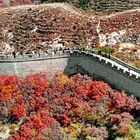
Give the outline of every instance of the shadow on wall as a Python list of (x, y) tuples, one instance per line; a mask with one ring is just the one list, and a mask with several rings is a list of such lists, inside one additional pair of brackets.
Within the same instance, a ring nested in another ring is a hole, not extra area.
[(127, 73), (123, 74), (124, 73), (120, 70), (116, 70), (118, 69), (114, 67), (112, 68), (109, 64), (105, 64), (105, 63), (100, 61), (97, 59), (93, 58), (90, 56), (84, 56), (80, 54), (79, 54), (77, 58), (77, 54), (72, 54), (69, 59), (66, 67), (64, 71), (64, 73), (70, 76), (78, 73), (85, 74), (86, 74), (92, 77), (97, 80), (102, 80), (106, 82), (112, 86), (113, 88), (121, 91), (125, 91), (129, 94), (133, 94), (134, 95), (138, 98), (140, 98), (140, 83), (138, 80), (134, 80), (131, 76), (130, 78)]

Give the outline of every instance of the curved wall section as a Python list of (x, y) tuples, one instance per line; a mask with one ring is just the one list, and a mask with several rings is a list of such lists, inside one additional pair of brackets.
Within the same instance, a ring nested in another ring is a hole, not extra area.
[(125, 73), (120, 69), (119, 71), (116, 66), (112, 67), (110, 63), (106, 64), (105, 62), (101, 61), (100, 62), (98, 58), (94, 58), (92, 57), (88, 54), (86, 55), (74, 53), (75, 54), (72, 54), (68, 61), (67, 67), (66, 67), (64, 72), (68, 74), (68, 75), (72, 75), (78, 73), (82, 73), (87, 74), (91, 76), (96, 79), (103, 80), (110, 84), (112, 87), (118, 90), (123, 90), (130, 94), (132, 94), (139, 98), (140, 98), (140, 80), (135, 78), (136, 77), (130, 76), (129, 77), (129, 73)]
[(41, 72), (46, 72), (50, 75), (49, 76), (53, 77), (55, 73), (63, 72), (66, 66), (68, 61), (68, 57), (55, 57), (57, 58), (42, 59), (38, 61), (19, 61), (13, 62), (9, 61), (8, 63), (8, 61), (4, 63), (0, 63), (0, 74), (16, 74), (22, 77), (23, 76), (24, 76), (30, 73)]
[(50, 78), (54, 76), (57, 73), (63, 72), (63, 70), (66, 74), (71, 75), (78, 73), (88, 74), (96, 79), (105, 81), (118, 90), (124, 90), (128, 93), (132, 94), (139, 98), (140, 98), (140, 70), (135, 68), (120, 61), (115, 58), (111, 57), (110, 59), (102, 56), (100, 55), (96, 52), (77, 50), (68, 50), (66, 51), (61, 51), (56, 53), (48, 54), (47, 57), (41, 56), (40, 57), (36, 59), (32, 56), (31, 58), (29, 57), (22, 59), (17, 58), (17, 59), (6, 60), (0, 61), (0, 74), (14, 74), (18, 75), (22, 77), (30, 73), (42, 72), (46, 72), (48, 73)]

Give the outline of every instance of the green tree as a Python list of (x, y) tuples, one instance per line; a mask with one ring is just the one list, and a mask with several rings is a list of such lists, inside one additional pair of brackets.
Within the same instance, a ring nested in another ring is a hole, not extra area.
[(114, 48), (107, 45), (105, 46), (101, 46), (103, 47), (99, 46), (97, 49), (97, 50), (99, 53), (103, 52), (107, 54), (109, 54), (109, 56), (115, 52), (115, 49)]
[(79, 0), (77, 1), (73, 4), (77, 7), (84, 9), (86, 9), (87, 6), (89, 2), (89, 0)]

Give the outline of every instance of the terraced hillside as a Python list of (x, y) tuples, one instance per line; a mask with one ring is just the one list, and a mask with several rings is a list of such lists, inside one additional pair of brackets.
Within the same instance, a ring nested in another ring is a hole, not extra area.
[[(31, 52), (35, 50), (41, 50), (45, 51), (50, 48), (55, 47), (53, 48), (66, 47), (80, 47), (95, 48), (100, 45), (103, 46), (107, 45), (122, 49), (128, 48), (132, 46), (137, 48), (135, 50), (136, 60), (139, 61), (140, 51), (139, 47), (140, 43), (140, 9), (133, 10), (129, 10), (124, 12), (119, 13), (105, 16), (99, 16), (91, 15), (84, 13), (77, 9), (67, 4), (61, 3), (54, 3), (52, 4), (34, 5), (14, 7), (10, 8), (1, 9), (0, 12), (0, 41), (1, 39), (0, 48), (0, 52), (3, 54), (10, 54), (14, 52), (16, 53), (21, 52)], [(125, 53), (133, 52), (133, 48), (132, 50)], [(123, 48), (120, 46), (124, 46)]]
[(138, 0), (126, 0), (128, 1), (124, 0), (87, 0), (87, 2), (85, 6), (86, 7), (89, 9), (92, 9), (99, 12), (107, 12), (105, 13), (119, 12), (130, 9), (135, 9), (140, 7), (140, 1)]
[(44, 3), (61, 2), (67, 2), (72, 4), (76, 6), (85, 10), (95, 11), (99, 12), (104, 13), (104, 12), (109, 14), (110, 13), (119, 12), (131, 9), (136, 9), (140, 7), (140, 1), (138, 0), (126, 0), (128, 1), (124, 0), (0, 0), (0, 7), (5, 7), (19, 5), (29, 4), (33, 3), (35, 4)]

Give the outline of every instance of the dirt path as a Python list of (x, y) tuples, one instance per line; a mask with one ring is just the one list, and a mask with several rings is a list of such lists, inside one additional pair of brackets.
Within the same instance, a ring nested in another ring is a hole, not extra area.
[(4, 8), (0, 9), (0, 12), (11, 11), (16, 10), (17, 11), (22, 10), (26, 10), (30, 8), (34, 9), (38, 9), (38, 8), (42, 10), (43, 10), (48, 7), (56, 8), (60, 8), (65, 10), (73, 14), (81, 15), (82, 16), (83, 15), (81, 11), (79, 9), (75, 8), (72, 6), (68, 4), (64, 3), (48, 3), (50, 4), (46, 4), (34, 5), (26, 5), (16, 6)]
[(108, 15), (101, 16), (97, 16), (90, 14), (91, 15), (81, 12), (83, 11), (79, 11), (81, 10), (69, 4), (65, 3), (50, 3), (48, 4), (32, 5), (24, 5), (11, 7), (3, 8), (0, 9), (0, 13), (1, 12), (16, 11), (27, 10), (30, 8), (35, 9), (41, 9), (41, 11), (47, 8), (47, 7), (56, 8), (61, 8), (62, 10), (70, 12), (71, 14), (75, 14), (81, 16), (88, 16), (89, 18), (93, 18), (97, 17), (96, 18), (98, 17), (99, 19), (106, 18), (110, 18), (121, 15), (122, 14), (124, 14), (136, 11), (139, 12), (140, 12), (140, 8), (138, 9), (129, 10), (122, 12), (120, 12)]
[(103, 18), (109, 18), (121, 15), (121, 14), (125, 14), (133, 12), (140, 12), (140, 8), (138, 9), (127, 10), (125, 11), (116, 13), (108, 15), (102, 16), (100, 17)]

